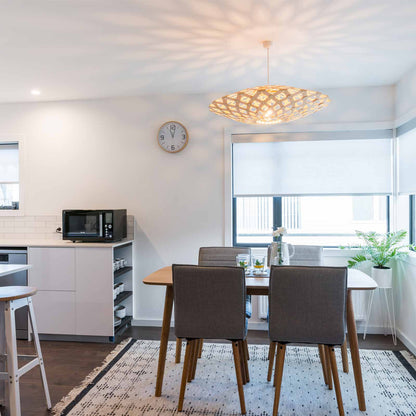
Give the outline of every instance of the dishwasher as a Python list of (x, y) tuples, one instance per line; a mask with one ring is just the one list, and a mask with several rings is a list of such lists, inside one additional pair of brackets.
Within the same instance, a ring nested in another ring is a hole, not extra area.
[[(0, 249), (0, 264), (27, 264), (27, 248), (3, 248)], [(28, 339), (28, 306), (20, 308), (16, 311), (16, 334), (18, 339)], [(1, 277), (0, 278), (0, 286), (27, 286), (28, 282), (27, 274), (27, 270)]]

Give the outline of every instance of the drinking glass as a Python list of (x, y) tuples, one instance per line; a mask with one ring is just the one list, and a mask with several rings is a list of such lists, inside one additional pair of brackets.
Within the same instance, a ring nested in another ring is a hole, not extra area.
[(248, 272), (248, 268), (250, 261), (250, 255), (246, 254), (240, 254), (236, 256), (236, 262), (237, 266), (244, 267), (246, 273)]
[(265, 260), (265, 256), (257, 255), (255, 256), (253, 256), (253, 260), (252, 265), (254, 269), (254, 274), (261, 274), (264, 272)]

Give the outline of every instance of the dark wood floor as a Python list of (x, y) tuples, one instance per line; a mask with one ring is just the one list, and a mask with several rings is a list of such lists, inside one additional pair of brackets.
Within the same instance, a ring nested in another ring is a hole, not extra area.
[[(74, 387), (80, 384), (83, 380), (95, 367), (99, 366), (110, 351), (114, 348), (114, 344), (42, 341), (42, 350), (44, 357), (52, 403), (53, 406)], [(49, 414), (46, 409), (38, 367), (23, 376), (21, 380), (21, 399), (23, 416), (41, 416)], [(399, 341), (397, 347), (392, 344), (391, 336), (375, 335), (368, 335), (366, 341), (362, 340), (360, 334), (360, 348), (399, 350), (407, 349)], [(160, 336), (160, 328), (146, 327), (132, 327), (125, 332), (122, 338), (131, 337), (141, 339), (158, 340)], [(268, 344), (267, 331), (248, 331), (248, 343)], [(33, 344), (26, 341), (19, 341), (19, 354), (33, 354)], [(171, 330), (171, 340), (175, 339)]]

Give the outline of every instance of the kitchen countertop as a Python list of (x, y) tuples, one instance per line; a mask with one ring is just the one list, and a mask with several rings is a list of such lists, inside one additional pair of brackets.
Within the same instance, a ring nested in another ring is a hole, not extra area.
[(0, 277), (4, 276), (18, 272), (30, 269), (32, 267), (31, 265), (19, 264), (0, 264)]
[(0, 248), (5, 247), (87, 247), (98, 247), (105, 248), (121, 246), (122, 245), (133, 242), (133, 240), (125, 239), (117, 242), (103, 243), (95, 243), (79, 242), (73, 243), (72, 241), (64, 240), (58, 240), (50, 239), (52, 240), (30, 239), (0, 239)]

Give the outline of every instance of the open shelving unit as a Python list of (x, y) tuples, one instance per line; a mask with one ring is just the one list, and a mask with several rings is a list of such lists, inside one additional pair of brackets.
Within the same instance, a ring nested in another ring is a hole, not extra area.
[(113, 337), (110, 337), (110, 341), (115, 341), (116, 337), (122, 334), (131, 324), (133, 316), (133, 242), (128, 242), (128, 243), (114, 247), (113, 252), (113, 261), (117, 258), (123, 258), (127, 260), (127, 266), (113, 272), (113, 286), (119, 283), (124, 283), (124, 291), (119, 294), (113, 302), (113, 307), (114, 311), (119, 305), (126, 306), (126, 315), (118, 326), (114, 326), (114, 333)]

